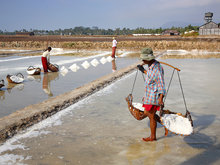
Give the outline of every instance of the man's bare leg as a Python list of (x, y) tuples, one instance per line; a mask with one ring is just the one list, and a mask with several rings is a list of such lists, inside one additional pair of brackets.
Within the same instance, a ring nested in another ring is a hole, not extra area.
[(157, 123), (155, 119), (156, 110), (155, 112), (155, 110), (147, 111), (146, 110), (144, 111), (145, 115), (147, 115), (149, 117), (150, 123), (151, 135), (149, 137), (145, 138), (142, 139), (147, 142), (150, 141), (154, 141), (158, 140), (156, 138), (156, 131)]

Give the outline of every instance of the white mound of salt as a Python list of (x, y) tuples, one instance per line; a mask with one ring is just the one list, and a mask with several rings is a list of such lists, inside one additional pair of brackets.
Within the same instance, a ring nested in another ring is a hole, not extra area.
[(63, 76), (64, 76), (68, 73), (68, 69), (64, 66), (62, 66), (60, 70), (60, 71), (62, 75)]
[(77, 72), (78, 68), (79, 69), (81, 68), (76, 64), (74, 64), (70, 66), (69, 69), (73, 71), (73, 72)]
[(91, 66), (92, 64), (95, 68), (99, 63), (97, 59), (93, 59), (90, 63), (91, 63)]
[(100, 60), (101, 63), (104, 64), (107, 62), (106, 58), (104, 57), (103, 56)]
[(133, 106), (134, 107), (140, 110), (140, 111), (144, 111), (144, 107), (141, 106), (144, 104), (140, 103), (133, 102), (132, 104)]
[(88, 69), (90, 66), (89, 62), (88, 61), (84, 61), (81, 65), (82, 65), (84, 69)]
[(114, 59), (110, 56), (109, 56), (105, 59), (109, 62), (110, 62)]
[(13, 82), (18, 83), (22, 83), (24, 80), (25, 79), (14, 75), (13, 74), (10, 78)]
[(188, 120), (190, 119), (174, 114), (164, 114), (164, 116), (162, 118), (163, 125), (170, 131), (174, 133), (186, 135), (191, 135), (189, 134), (193, 133), (193, 128), (190, 121)]

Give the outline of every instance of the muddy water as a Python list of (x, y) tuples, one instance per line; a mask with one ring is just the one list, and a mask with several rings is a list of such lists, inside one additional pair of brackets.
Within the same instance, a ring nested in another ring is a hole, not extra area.
[[(118, 58), (114, 61), (102, 64), (100, 60), (103, 56), (108, 57), (110, 52), (97, 52), (97, 54), (90, 56), (85, 57), (63, 56), (51, 56), (51, 63), (57, 64), (61, 67), (65, 67), (69, 72), (63, 73), (65, 72), (51, 73), (31, 76), (26, 73), (26, 69), (30, 66), (41, 67), (41, 56), (14, 56), (4, 57), (0, 58), (0, 81), (1, 79), (5, 80), (5, 86), (0, 89), (0, 117), (6, 116), (14, 112), (19, 109), (23, 108), (28, 105), (35, 104), (47, 99), (72, 90), (89, 82), (101, 77), (114, 71), (125, 67), (130, 65), (137, 61), (137, 59), (131, 58)], [(15, 74), (19, 72), (22, 73), (25, 78), (24, 83), (15, 85), (17, 84), (8, 83), (6, 79), (6, 74)], [(90, 64), (89, 69), (85, 69), (80, 65), (85, 61), (91, 62), (93, 59), (97, 59), (100, 63), (95, 67)], [(71, 71), (73, 70), (68, 69), (72, 64), (76, 64), (81, 68), (76, 72)]]
[[(174, 135), (169, 133), (168, 137), (163, 137), (164, 131), (162, 126), (158, 124), (157, 135), (158, 141), (147, 143), (142, 141), (141, 138), (149, 136), (149, 120), (137, 121), (130, 115), (124, 98), (129, 94), (134, 80), (135, 72), (125, 77), (101, 91), (100, 91), (45, 120), (9, 140), (0, 147), (0, 160), (1, 164), (55, 164), (136, 164), (201, 164), (219, 164), (220, 144), (220, 129), (219, 131), (220, 118), (219, 105), (220, 79), (219, 75), (220, 69), (219, 65), (220, 59), (180, 59), (182, 60), (168, 59), (170, 60), (162, 60), (182, 69), (180, 73), (181, 78), (188, 109), (191, 113), (194, 121), (194, 134), (186, 137)], [(175, 74), (165, 103), (166, 107), (173, 111), (184, 113), (185, 109), (177, 77)], [(134, 101), (139, 102), (143, 94), (143, 79), (141, 74), (138, 75), (133, 94), (134, 96)], [(173, 69), (164, 66), (166, 79), (167, 85)]]

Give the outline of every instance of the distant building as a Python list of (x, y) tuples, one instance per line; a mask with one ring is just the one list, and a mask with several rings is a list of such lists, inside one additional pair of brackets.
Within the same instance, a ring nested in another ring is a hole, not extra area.
[(34, 36), (34, 32), (16, 32), (16, 35), (20, 35), (25, 36), (29, 35), (30, 36)]
[(199, 27), (199, 35), (220, 35), (220, 29), (219, 25), (212, 21), (213, 13), (209, 12), (207, 13), (205, 13), (205, 15), (204, 19), (206, 23), (203, 25)]
[(165, 31), (161, 34), (166, 35), (172, 36), (173, 35), (180, 35), (180, 33), (176, 30), (167, 30)]

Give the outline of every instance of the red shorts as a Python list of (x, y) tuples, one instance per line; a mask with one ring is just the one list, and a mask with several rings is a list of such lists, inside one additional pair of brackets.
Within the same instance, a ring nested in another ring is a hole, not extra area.
[(154, 105), (143, 104), (142, 108), (143, 107), (144, 107), (146, 111), (154, 110), (159, 111), (160, 110), (160, 106)]

